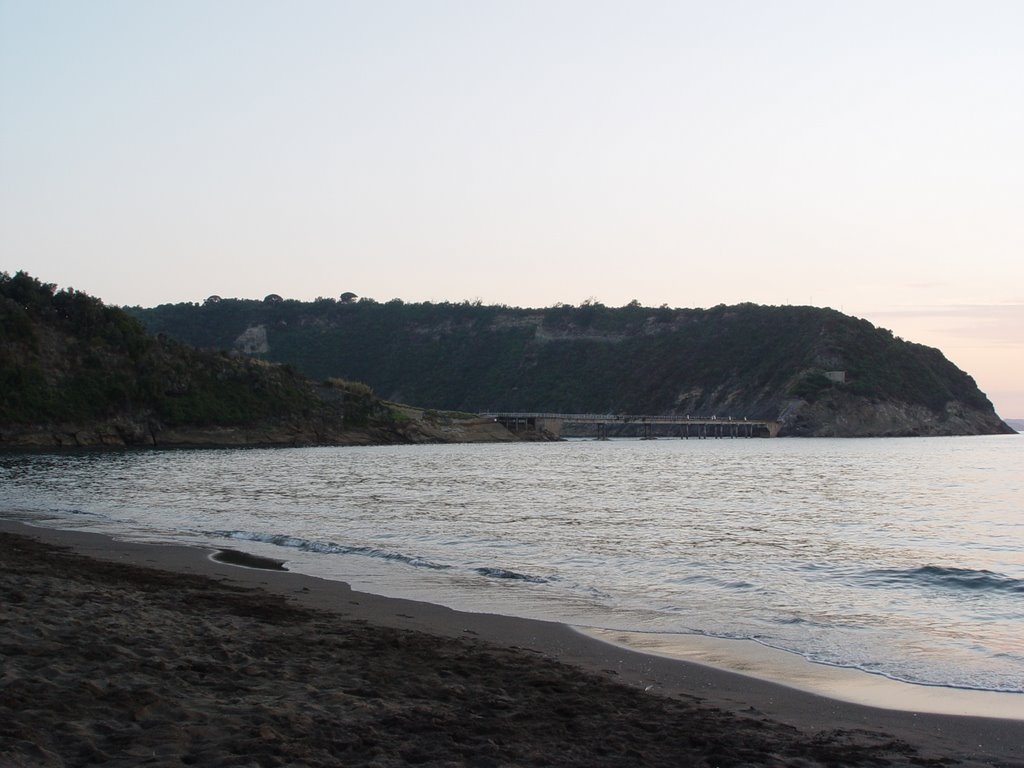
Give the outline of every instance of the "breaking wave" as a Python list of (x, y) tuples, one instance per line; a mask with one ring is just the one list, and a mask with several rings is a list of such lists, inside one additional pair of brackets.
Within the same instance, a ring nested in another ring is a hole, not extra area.
[[(437, 563), (422, 557), (373, 547), (346, 545), (330, 542), (316, 541), (284, 534), (269, 534), (235, 530), (209, 531), (208, 535), (240, 541), (250, 541), (297, 549), (301, 551), (323, 554), (353, 555), (377, 558), (415, 567), (436, 570), (453, 570), (455, 566)], [(508, 580), (537, 584), (548, 584), (552, 579), (497, 567), (475, 567), (469, 571), (488, 578)]]
[(472, 569), (479, 574), (491, 578), (517, 580), (532, 583), (544, 584), (550, 581), (548, 578), (515, 572), (507, 569), (488, 567), (480, 567)]
[(343, 545), (332, 542), (322, 542), (281, 534), (266, 534), (243, 531), (212, 531), (211, 535), (235, 540), (250, 541), (271, 544), (277, 546), (294, 548), (302, 551), (326, 554), (355, 555), (384, 559), (412, 566), (436, 570), (447, 570), (453, 566), (438, 564), (423, 558), (398, 552), (394, 552), (372, 547)]
[(991, 571), (929, 565), (910, 569), (878, 569), (867, 571), (862, 580), (873, 586), (883, 586), (917, 588), (934, 588), (957, 591), (1012, 593), (1024, 593), (1024, 581)]

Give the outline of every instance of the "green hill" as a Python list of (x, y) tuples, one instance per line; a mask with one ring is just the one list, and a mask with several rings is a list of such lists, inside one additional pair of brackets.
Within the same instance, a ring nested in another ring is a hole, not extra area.
[(203, 302), (128, 309), (151, 330), (204, 348), (241, 350), (258, 359), (291, 364), (313, 378), (337, 376), (366, 382), (385, 398), (458, 411), (537, 411), (711, 416), (782, 420), (784, 435), (891, 435), (995, 433), (1008, 431), (972, 378), (948, 361), (938, 350), (905, 341), (866, 322), (826, 308), (744, 305), (696, 309), (645, 308), (635, 303), (617, 309), (594, 303), (534, 310), (473, 304), (317, 300), (307, 303), (270, 297), (263, 301), (213, 298)]
[(20, 271), (13, 276), (0, 272), (0, 446), (92, 445), (285, 444), (387, 442), (511, 437), (466, 429), (467, 419), (394, 405), (379, 400), (366, 385), (333, 379), (315, 385), (293, 367), (224, 352), (201, 351), (166, 336), (151, 337), (137, 319), (77, 290), (59, 290)]

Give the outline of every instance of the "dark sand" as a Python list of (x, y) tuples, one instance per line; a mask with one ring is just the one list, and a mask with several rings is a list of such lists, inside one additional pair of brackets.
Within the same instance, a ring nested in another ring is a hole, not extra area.
[(1024, 725), (1022, 721), (915, 714), (845, 704), (704, 666), (639, 654), (598, 642), (557, 624), (451, 611), (437, 606), (352, 592), (346, 585), (264, 567), (272, 564), (244, 557), (240, 565), (217, 561), (201, 549), (116, 542), (99, 535), (35, 528), (0, 520), (0, 766), (127, 765), (351, 766), (446, 765), (670, 766), (965, 765), (1024, 766)]

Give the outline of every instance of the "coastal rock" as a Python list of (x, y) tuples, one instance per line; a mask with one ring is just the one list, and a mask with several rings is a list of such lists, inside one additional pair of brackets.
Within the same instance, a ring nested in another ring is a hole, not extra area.
[(394, 412), (390, 418), (370, 421), (362, 426), (347, 426), (339, 421), (271, 422), (248, 426), (165, 426), (151, 416), (141, 415), (133, 419), (126, 416), (93, 424), (38, 424), (0, 427), (0, 449), (91, 447), (108, 448), (131, 447), (236, 447), (271, 446), (362, 445), (436, 443), (463, 443), (541, 441), (555, 438), (544, 433), (530, 432), (515, 434), (493, 420), (462, 414), (452, 415), (406, 406), (393, 406)]
[(814, 402), (796, 401), (783, 416), (780, 436), (841, 437), (880, 437), (947, 436), (977, 434), (1000, 434), (1013, 432), (993, 413), (965, 407), (960, 402), (949, 402), (942, 411), (936, 412), (922, 405), (893, 401), (877, 403), (838, 392)]

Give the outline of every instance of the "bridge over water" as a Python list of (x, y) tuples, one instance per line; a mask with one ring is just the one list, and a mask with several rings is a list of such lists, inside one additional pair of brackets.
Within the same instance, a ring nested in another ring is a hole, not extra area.
[(776, 437), (782, 424), (776, 421), (726, 417), (656, 416), (609, 414), (580, 414), (525, 412), (495, 412), (480, 415), (493, 419), (515, 433), (527, 431), (544, 431), (556, 436), (562, 436), (564, 426), (568, 424), (583, 429), (599, 439), (608, 438), (610, 429), (619, 434), (626, 432), (642, 438), (671, 437), (704, 439), (712, 438), (761, 437)]

